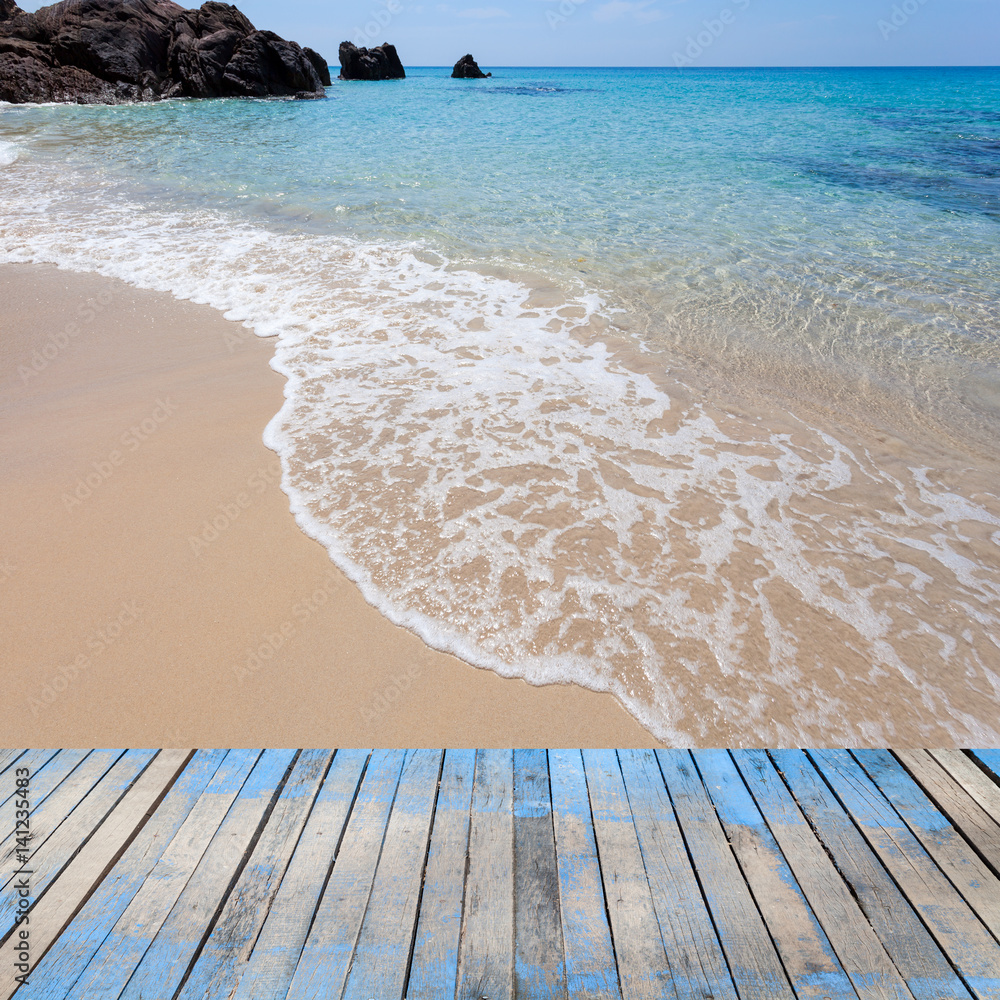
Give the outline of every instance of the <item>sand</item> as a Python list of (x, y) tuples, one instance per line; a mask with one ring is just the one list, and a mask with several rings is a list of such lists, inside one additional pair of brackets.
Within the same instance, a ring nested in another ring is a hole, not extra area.
[(210, 309), (102, 277), (31, 265), (0, 266), (2, 385), (0, 533), (0, 622), (5, 695), (0, 715), (5, 745), (290, 746), (510, 746), (514, 745), (655, 746), (653, 738), (611, 697), (570, 685), (535, 686), (495, 675), (429, 648), (413, 634), (386, 621), (333, 565), (324, 549), (297, 528), (280, 487), (277, 457), (261, 443), (262, 429), (281, 406), (284, 379), (268, 367), (274, 345)]

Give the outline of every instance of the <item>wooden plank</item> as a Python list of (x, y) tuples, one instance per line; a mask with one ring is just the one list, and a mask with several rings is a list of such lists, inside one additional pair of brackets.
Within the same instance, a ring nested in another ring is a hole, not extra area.
[(1000, 821), (1000, 787), (960, 750), (930, 750), (931, 754), (966, 791), (991, 818)]
[(852, 753), (878, 788), (888, 799), (913, 833), (995, 937), (1000, 938), (1000, 881), (969, 846), (963, 837), (927, 797), (921, 788), (887, 750), (859, 750)]
[(230, 751), (219, 764), (211, 782), (193, 805), (189, 814), (146, 878), (67, 996), (84, 1000), (118, 997), (189, 880), (257, 760), (260, 751)]
[(675, 997), (667, 955), (665, 951), (617, 756), (613, 750), (588, 750), (583, 752), (585, 770), (605, 898), (610, 919), (622, 997), (626, 1000)]
[(229, 997), (236, 990), (250, 954), (287, 867), (334, 753), (329, 750), (310, 749), (302, 751), (284, 785), (251, 856), (228, 897), (217, 921), (183, 987), (178, 995), (178, 1000), (202, 1000), (206, 997)]
[(289, 987), (287, 1000), (335, 1000), (341, 995), (369, 899), (392, 805), (405, 757), (402, 751), (376, 750), (372, 755), (346, 829), (344, 839)]
[(515, 996), (543, 999), (563, 1000), (567, 997), (563, 938), (559, 903), (559, 880), (556, 860), (547, 754), (544, 750), (514, 750), (513, 826), (514, 834)]
[(0, 749), (0, 775), (6, 772), (9, 767), (13, 766), (14, 763), (26, 753), (26, 749)]
[(407, 754), (387, 829), (386, 838), (368, 905), (354, 951), (353, 961), (343, 993), (343, 1000), (399, 1000), (403, 997), (408, 962), (417, 924), (417, 910), (443, 753), (436, 750), (416, 750)]
[(285, 776), (296, 758), (296, 752), (287, 750), (265, 750), (260, 756), (195, 869), (122, 992), (122, 998), (173, 997), (227, 898), (247, 854), (281, 788)]
[[(36, 965), (72, 917), (98, 885), (110, 866), (116, 863), (148, 815), (173, 783), (190, 756), (187, 750), (166, 750), (159, 753), (103, 822), (95, 835), (89, 839), (59, 877), (57, 891), (48, 894), (37, 903), (31, 913), (32, 966)], [(0, 950), (0, 996), (8, 997), (17, 986), (13, 937)]]
[[(62, 752), (58, 749), (29, 749), (20, 754), (17, 759), (19, 768), (26, 768), (31, 772), (30, 777), (36, 776), (46, 764)], [(2, 793), (0, 793), (0, 802), (5, 802), (16, 795), (16, 787), (12, 779), (4, 784)], [(13, 774), (7, 777), (13, 779)]]
[(338, 750), (308, 819), (257, 940), (232, 1000), (269, 1000), (285, 996), (329, 873), (369, 756), (369, 750)]
[(819, 922), (803, 893), (729, 754), (723, 750), (693, 751), (696, 763), (734, 853), (777, 949), (797, 997), (816, 997), (828, 1000), (856, 1000), (856, 993)]
[(774, 751), (771, 755), (799, 805), (833, 859), (841, 875), (851, 887), (861, 907), (916, 1000), (939, 1000), (943, 997), (966, 998), (969, 994), (934, 940), (804, 753), (800, 751)]
[(476, 755), (474, 750), (448, 750), (445, 757), (433, 822), (431, 840), (417, 930), (406, 993), (408, 1000), (438, 1000), (454, 997), (458, 981), (459, 938), (461, 931), (472, 796), (475, 772)]
[(1000, 749), (977, 749), (968, 751), (978, 764), (985, 768), (989, 773), (988, 775), (995, 783), (1000, 784)]
[(809, 751), (810, 757), (885, 867), (974, 995), (982, 1000), (1000, 1000), (1000, 947), (871, 780), (845, 750)]
[(616, 1000), (621, 996), (594, 834), (582, 755), (579, 750), (554, 750), (549, 752), (549, 769), (553, 808), (553, 821), (559, 882), (560, 912), (562, 923), (568, 995), (575, 1000)]
[[(32, 824), (32, 896), (36, 907), (64, 867), (101, 824), (155, 756), (153, 750), (131, 750), (124, 753), (114, 750), (91, 752), (49, 798), (40, 811), (37, 828)], [(8, 927), (13, 920), (16, 904), (14, 893), (6, 892), (0, 898), (0, 926)], [(4, 885), (5, 890), (12, 882), (13, 876)]]
[(794, 1000), (794, 994), (785, 975), (781, 962), (727, 841), (725, 834), (690, 754), (683, 751), (657, 751), (657, 756), (677, 817), (728, 962), (730, 973), (741, 997), (765, 1000)]
[[(70, 750), (57, 753), (30, 775), (29, 798), (31, 805), (32, 851), (36, 849), (91, 787), (76, 779), (61, 788), (66, 778), (88, 755), (87, 750)], [(9, 863), (15, 852), (15, 808), (16, 794), (12, 793), (0, 806), (0, 855), (5, 876), (11, 867)], [(16, 767), (9, 775), (10, 788), (14, 787)], [(52, 798), (57, 789), (64, 793), (61, 797)]]
[(457, 1000), (506, 1000), (514, 995), (513, 825), (513, 753), (509, 750), (478, 750), (470, 822), (469, 855), (459, 959)]
[(894, 752), (896, 756), (939, 808), (977, 850), (996, 875), (1000, 876), (1000, 826), (936, 760), (923, 750), (903, 751)]
[(138, 892), (142, 890), (146, 880), (216, 774), (226, 755), (226, 750), (199, 751), (182, 772), (161, 804), (136, 837), (118, 863), (96, 889), (83, 908), (67, 927), (39, 965), (32, 978), (30, 997), (34, 1000), (55, 1000), (66, 996)]
[(793, 876), (813, 910), (859, 996), (882, 1000), (908, 1000), (911, 994), (887, 952), (794, 799), (764, 751), (732, 751), (732, 757), (790, 868)]
[(678, 997), (713, 997), (717, 1000), (735, 1000), (737, 994), (720, 944), (687, 851), (656, 756), (651, 750), (620, 751), (618, 756), (655, 910)]

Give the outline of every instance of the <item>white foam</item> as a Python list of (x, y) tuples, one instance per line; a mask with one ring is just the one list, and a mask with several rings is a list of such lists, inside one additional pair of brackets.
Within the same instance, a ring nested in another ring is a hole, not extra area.
[[(929, 641), (954, 671), (993, 677), (982, 658), (1000, 623), (1000, 569), (969, 554), (958, 522), (1000, 523), (994, 511), (933, 483), (924, 469), (903, 483), (818, 428), (762, 434), (753, 420), (713, 416), (698, 403), (683, 410), (651, 378), (623, 367), (600, 342), (584, 346), (573, 332), (602, 309), (595, 295), (581, 294), (566, 306), (527, 307), (528, 289), (514, 282), (428, 262), (414, 245), (373, 246), (346, 239), (276, 233), (211, 212), (172, 214), (99, 196), (84, 204), (49, 187), (44, 210), (39, 208), (37, 175), (5, 186), (0, 260), (44, 261), (110, 275), (215, 307), (263, 335), (279, 335), (272, 365), (287, 377), (286, 402), (267, 428), (264, 439), (282, 458), (285, 488), (297, 520), (387, 617), (469, 662), (537, 683), (569, 681), (615, 694), (644, 725), (665, 742), (690, 743), (699, 733), (685, 693), (711, 698), (748, 740), (775, 732), (768, 716), (769, 690), (804, 689), (798, 733), (839, 711), (835, 685), (807, 670), (817, 650), (816, 625), (825, 621), (847, 657), (903, 678), (921, 697), (949, 707), (949, 696), (920, 653)], [(966, 611), (972, 639), (954, 639), (954, 613), (940, 600), (943, 592)], [(952, 718), (984, 734), (981, 722), (956, 707)]]
[(0, 167), (5, 167), (13, 165), (19, 157), (19, 148), (17, 144), (4, 140), (0, 140)]

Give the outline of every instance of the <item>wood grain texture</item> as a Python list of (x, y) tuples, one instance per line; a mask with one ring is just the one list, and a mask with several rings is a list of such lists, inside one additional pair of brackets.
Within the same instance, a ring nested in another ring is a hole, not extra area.
[(800, 806), (835, 863), (841, 876), (852, 889), (862, 909), (916, 1000), (939, 1000), (943, 997), (966, 998), (969, 993), (912, 907), (804, 753), (800, 751), (773, 751), (771, 755)]
[(378, 750), (373, 752), (345, 832), (345, 836), (288, 990), (288, 1000), (338, 1000), (343, 990), (370, 895), (383, 845), (390, 813), (406, 755), (403, 751)]
[(417, 924), (417, 909), (443, 752), (435, 750), (409, 751), (400, 779), (371, 895), (354, 951), (353, 961), (343, 993), (343, 1000), (402, 1000), (408, 962)]
[(906, 823), (909, 829), (996, 938), (1000, 939), (1000, 881), (969, 846), (967, 842), (890, 753), (882, 750), (855, 750), (853, 755)]
[(310, 814), (285, 875), (259, 935), (233, 1000), (272, 1000), (286, 993), (334, 860), (354, 798), (370, 754), (369, 750), (338, 750)]
[(945, 769), (926, 751), (918, 750), (896, 751), (896, 756), (937, 806), (972, 844), (995, 873), (1000, 877), (1000, 823), (993, 819)]
[(552, 805), (546, 750), (514, 750), (514, 785), (513, 802), (514, 850), (515, 996), (545, 1000), (565, 1000), (567, 994), (561, 917), (559, 905), (559, 883), (553, 826)]
[[(111, 865), (117, 862), (148, 816), (179, 775), (190, 755), (189, 751), (160, 751), (103, 821), (98, 829), (59, 875), (57, 890), (40, 899), (31, 912), (32, 964), (36, 966), (76, 912), (100, 883)], [(9, 996), (17, 986), (14, 967), (13, 938), (0, 949), (0, 996)]]
[[(996, 784), (1000, 786), (1000, 749), (978, 749), (968, 751), (978, 766), (984, 767), (989, 772), (987, 776)], [(1000, 817), (994, 816), (994, 818), (1000, 819)]]
[(728, 962), (730, 973), (741, 997), (765, 1000), (793, 1000), (794, 996), (776, 950), (739, 868), (690, 753), (679, 751), (656, 751), (657, 756), (677, 817)]
[(735, 1000), (737, 994), (720, 944), (686, 848), (656, 756), (651, 750), (623, 751), (618, 754), (649, 885), (676, 992), (679, 997), (713, 997), (717, 1000)]
[(1000, 821), (1000, 787), (960, 750), (931, 750), (931, 754), (938, 762), (967, 792), (992, 819)]
[(868, 843), (974, 995), (982, 1000), (1000, 1000), (1000, 947), (879, 790), (847, 751), (809, 751), (809, 756), (850, 815)]
[(459, 961), (457, 1000), (506, 1000), (514, 995), (513, 818), (513, 752), (508, 750), (478, 750), (470, 820), (469, 854)]
[(677, 997), (664, 946), (621, 771), (616, 751), (586, 750), (583, 754), (595, 836), (606, 902), (610, 920), (623, 1000)]
[(560, 913), (562, 924), (568, 995), (575, 1000), (617, 1000), (621, 994), (594, 833), (582, 754), (579, 750), (551, 750), (548, 755), (559, 884)]
[(476, 753), (472, 750), (447, 750), (445, 757), (434, 817), (417, 931), (406, 992), (408, 1000), (440, 1000), (454, 998), (457, 989), (459, 942), (461, 932), (472, 797), (475, 773)]
[(742, 871), (776, 946), (786, 972), (798, 997), (814, 997), (841, 1000), (855, 1000), (855, 991), (836, 954), (729, 754), (722, 750), (694, 751), (695, 761)]
[(292, 750), (267, 750), (261, 754), (170, 911), (120, 996), (133, 1000), (173, 996), (179, 988), (229, 894), (240, 867), (267, 812), (280, 790), (286, 774), (296, 755)]

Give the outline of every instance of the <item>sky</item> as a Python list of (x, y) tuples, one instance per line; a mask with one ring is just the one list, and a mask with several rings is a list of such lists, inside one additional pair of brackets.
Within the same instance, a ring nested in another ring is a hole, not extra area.
[[(470, 51), (484, 69), (501, 66), (832, 66), (997, 65), (1000, 52), (1000, 0), (452, 0), (446, 3), (422, 0), (237, 0), (237, 6), (258, 26), (317, 49), (334, 65), (341, 40), (369, 46), (386, 41), (395, 44), (405, 66), (448, 66)], [(42, 3), (21, 1), (25, 9), (37, 9)]]

